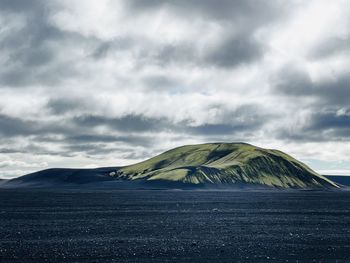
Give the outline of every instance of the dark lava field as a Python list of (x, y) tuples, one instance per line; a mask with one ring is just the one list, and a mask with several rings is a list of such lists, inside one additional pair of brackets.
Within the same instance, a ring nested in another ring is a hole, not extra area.
[(154, 190), (84, 191), (62, 190), (58, 191), (30, 190), (0, 190), (0, 262), (350, 262), (350, 192), (346, 191), (167, 191)]

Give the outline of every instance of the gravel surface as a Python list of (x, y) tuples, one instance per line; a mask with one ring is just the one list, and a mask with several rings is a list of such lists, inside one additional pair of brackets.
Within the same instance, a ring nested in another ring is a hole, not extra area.
[(350, 262), (350, 192), (279, 191), (160, 191), (156, 190), (112, 191), (93, 191), (77, 192), (70, 191), (0, 190), (0, 262), (268, 262)]

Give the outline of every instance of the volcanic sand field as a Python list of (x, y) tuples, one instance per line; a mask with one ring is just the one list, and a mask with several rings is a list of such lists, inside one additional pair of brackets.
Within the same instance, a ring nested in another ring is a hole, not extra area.
[(62, 191), (50, 192), (42, 190), (0, 190), (0, 262), (215, 262), (249, 261), (253, 262), (272, 261), (329, 261), (348, 262), (350, 258), (350, 192), (344, 191), (161, 191), (154, 190), (116, 191)]

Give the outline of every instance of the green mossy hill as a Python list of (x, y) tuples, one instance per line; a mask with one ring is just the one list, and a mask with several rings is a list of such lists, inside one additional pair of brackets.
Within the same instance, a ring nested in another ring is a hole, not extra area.
[(138, 180), (176, 182), (195, 185), (218, 185), (222, 186), (237, 185), (258, 185), (279, 188), (331, 188), (338, 187), (335, 183), (324, 177), (318, 174), (303, 163), (280, 151), (260, 148), (255, 146), (243, 143), (210, 143), (212, 144), (190, 145), (176, 148), (163, 153), (150, 159), (130, 166), (122, 167), (115, 172), (113, 176), (123, 179), (130, 180)]

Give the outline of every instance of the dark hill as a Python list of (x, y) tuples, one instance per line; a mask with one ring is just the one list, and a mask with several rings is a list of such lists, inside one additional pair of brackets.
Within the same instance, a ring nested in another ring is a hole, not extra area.
[(350, 176), (342, 175), (328, 175), (324, 176), (336, 183), (340, 185), (342, 185), (346, 187), (349, 187), (350, 185)]
[(109, 176), (109, 172), (114, 168), (81, 169), (56, 168), (52, 168), (36, 172), (29, 174), (7, 181), (3, 186), (14, 187), (54, 187), (75, 185), (96, 184), (103, 182), (110, 181), (114, 181), (114, 179)]

